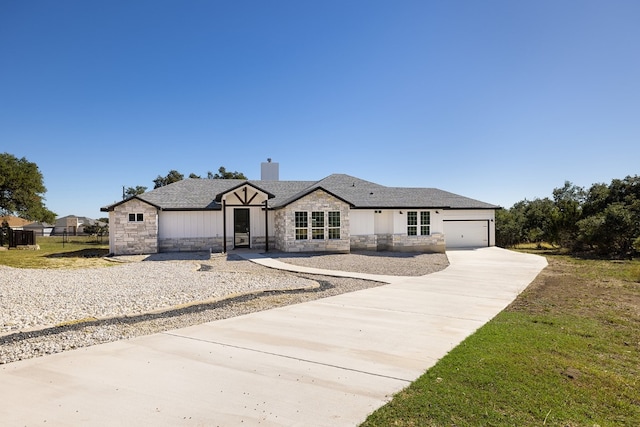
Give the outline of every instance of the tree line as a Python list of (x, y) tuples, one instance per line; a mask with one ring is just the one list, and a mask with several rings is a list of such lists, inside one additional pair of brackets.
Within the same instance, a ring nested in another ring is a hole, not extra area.
[(574, 253), (589, 252), (602, 257), (619, 258), (630, 258), (640, 254), (640, 175), (611, 180), (611, 184), (597, 183), (586, 189), (566, 181), (563, 187), (553, 189), (552, 198), (517, 201), (510, 209), (497, 210), (496, 215), (496, 241), (498, 246), (509, 247), (524, 243), (535, 243), (540, 246), (543, 242), (567, 249)]

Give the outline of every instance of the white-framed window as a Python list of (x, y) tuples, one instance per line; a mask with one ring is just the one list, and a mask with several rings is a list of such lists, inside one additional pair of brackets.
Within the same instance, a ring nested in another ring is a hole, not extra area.
[(430, 235), (430, 211), (407, 211), (407, 236)]
[(295, 230), (295, 240), (305, 240), (310, 239), (315, 240), (336, 239), (340, 239), (340, 230), (341, 220), (339, 211), (314, 211), (310, 212), (300, 211), (294, 212)]
[(294, 215), (295, 215), (295, 240), (306, 240), (308, 237), (308, 213), (304, 211), (296, 211)]
[(340, 239), (340, 230), (341, 226), (340, 211), (329, 211), (328, 214), (328, 239)]
[(128, 216), (128, 221), (131, 222), (143, 222), (144, 220), (144, 214), (142, 213), (129, 213)]
[(312, 221), (311, 220), (312, 230), (311, 234), (313, 240), (324, 240), (325, 236), (325, 213), (321, 211), (315, 211), (311, 213), (311, 217)]

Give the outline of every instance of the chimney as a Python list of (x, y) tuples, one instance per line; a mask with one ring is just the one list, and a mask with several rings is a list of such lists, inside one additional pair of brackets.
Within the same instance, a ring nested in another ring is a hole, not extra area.
[(267, 162), (261, 162), (261, 180), (270, 181), (279, 181), (279, 163), (273, 163), (271, 158), (267, 158)]

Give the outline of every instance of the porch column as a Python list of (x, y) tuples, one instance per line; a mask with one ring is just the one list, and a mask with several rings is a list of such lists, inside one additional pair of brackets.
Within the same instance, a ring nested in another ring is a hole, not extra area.
[(267, 210), (268, 203), (268, 199), (264, 201), (265, 209), (265, 252), (269, 252), (268, 233), (269, 229), (268, 224), (268, 208)]
[(222, 200), (223, 218), (223, 253), (227, 253), (227, 244), (226, 239), (227, 241), (226, 230), (226, 200), (224, 199)]

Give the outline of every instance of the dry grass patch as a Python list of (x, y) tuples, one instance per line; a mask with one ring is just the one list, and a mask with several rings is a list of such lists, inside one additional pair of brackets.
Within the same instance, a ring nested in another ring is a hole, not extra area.
[(94, 242), (96, 238), (88, 236), (74, 236), (63, 242), (62, 237), (38, 237), (36, 243), (40, 246), (40, 250), (6, 250), (0, 251), (0, 265), (18, 268), (58, 269), (63, 268), (69, 269), (103, 267), (113, 265), (103, 258), (109, 253), (108, 244)]

